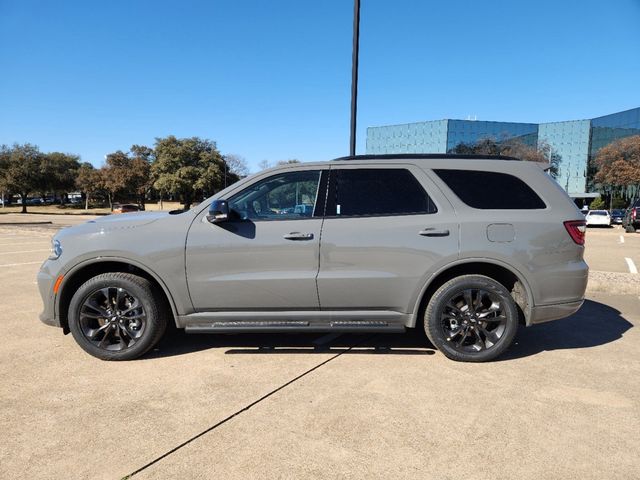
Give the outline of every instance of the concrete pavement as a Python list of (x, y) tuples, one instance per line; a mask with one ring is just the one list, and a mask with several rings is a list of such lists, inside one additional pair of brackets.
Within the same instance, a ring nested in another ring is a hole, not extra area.
[[(640, 299), (634, 295), (611, 295), (592, 291), (582, 311), (569, 319), (520, 330), (515, 346), (499, 361), (480, 365), (454, 363), (432, 349), (422, 334), (328, 337), (304, 335), (173, 336), (142, 360), (123, 363), (101, 362), (87, 355), (57, 329), (43, 325), (36, 319), (40, 308), (34, 277), (49, 245), (51, 230), (33, 227), (0, 227), (0, 279), (0, 320), (4, 333), (0, 346), (0, 426), (0, 478), (121, 478), (138, 471), (133, 478), (324, 478), (328, 477), (379, 478), (393, 475), (400, 478), (635, 478), (640, 467), (635, 451), (640, 440), (640, 361), (637, 354)], [(616, 231), (588, 231), (587, 254), (610, 259), (602, 268), (618, 263), (620, 255), (636, 258), (639, 235), (625, 234), (625, 250), (611, 250)]]
[(633, 327), (638, 324), (637, 299), (621, 297), (603, 299), (595, 295), (580, 313), (569, 320), (520, 332), (517, 343), (502, 361), (480, 365), (452, 363), (440, 355), (365, 355), (354, 349), (240, 415), (135, 475), (140, 478), (423, 478), (446, 479), (635, 478), (640, 462), (634, 453), (640, 440), (640, 391), (638, 377), (640, 369), (636, 348), (640, 335)]

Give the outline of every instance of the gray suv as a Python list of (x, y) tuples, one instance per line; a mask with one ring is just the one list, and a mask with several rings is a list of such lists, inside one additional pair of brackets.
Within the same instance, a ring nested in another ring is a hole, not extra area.
[(243, 179), (189, 211), (136, 213), (105, 217), (60, 231), (53, 239), (52, 253), (37, 276), (44, 307), (41, 320), (71, 333), (85, 351), (104, 360), (129, 360), (143, 355), (157, 343), (169, 322), (191, 333), (290, 332), (398, 332), (423, 327), (429, 339), (447, 358), (476, 362), (491, 360), (509, 348), (520, 324), (531, 325), (566, 317), (581, 308), (589, 270), (583, 259), (585, 220), (564, 191), (536, 164), (503, 157), (480, 157), (455, 155), (382, 155), (350, 157), (322, 163), (288, 164)]

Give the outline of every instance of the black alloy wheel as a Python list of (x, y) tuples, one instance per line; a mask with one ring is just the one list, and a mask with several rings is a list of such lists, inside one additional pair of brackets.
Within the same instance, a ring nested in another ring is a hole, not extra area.
[(146, 313), (140, 300), (122, 287), (106, 287), (95, 290), (87, 296), (81, 307), (79, 321), (82, 332), (87, 339), (94, 345), (100, 348), (112, 351), (120, 351), (133, 346), (143, 336), (147, 322)]
[(491, 360), (501, 354), (512, 342), (518, 327), (518, 312), (517, 307), (508, 290), (500, 283), (488, 277), (480, 275), (465, 275), (448, 281), (435, 292), (429, 303), (425, 313), (425, 330), (431, 342), (449, 358), (460, 361), (479, 362)]
[(90, 279), (80, 286), (71, 300), (68, 312), (69, 329), (77, 343), (88, 353), (103, 360), (128, 360), (137, 358), (149, 351), (160, 339), (165, 331), (170, 313), (159, 292), (149, 280), (129, 273), (112, 272), (98, 275)]

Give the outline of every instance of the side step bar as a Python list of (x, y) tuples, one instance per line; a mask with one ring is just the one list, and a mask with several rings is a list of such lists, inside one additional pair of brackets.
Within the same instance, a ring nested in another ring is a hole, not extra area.
[(399, 333), (406, 331), (404, 325), (396, 324), (389, 324), (385, 322), (355, 322), (351, 321), (343, 322), (338, 321), (327, 324), (310, 324), (307, 322), (216, 322), (209, 324), (185, 326), (185, 332), (190, 333), (294, 333), (314, 332), (318, 333), (323, 332), (358, 332), (371, 333), (376, 332)]
[(405, 325), (406, 315), (398, 312), (384, 311), (309, 311), (301, 312), (221, 312), (197, 313), (179, 317), (180, 323), (187, 333), (223, 333), (262, 332), (267, 333), (300, 332), (380, 332), (399, 333), (405, 331)]

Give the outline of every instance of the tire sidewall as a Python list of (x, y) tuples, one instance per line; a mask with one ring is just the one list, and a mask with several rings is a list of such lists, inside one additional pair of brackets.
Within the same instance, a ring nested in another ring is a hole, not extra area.
[[(128, 360), (136, 358), (142, 355), (152, 348), (164, 331), (164, 325), (157, 307), (151, 284), (145, 279), (128, 274), (108, 273), (96, 276), (80, 286), (72, 298), (69, 306), (68, 315), (69, 328), (74, 338), (81, 348), (91, 355), (104, 360)], [(121, 351), (111, 351), (99, 348), (84, 336), (80, 323), (80, 310), (87, 298), (97, 290), (108, 287), (124, 288), (140, 301), (146, 314), (146, 320), (145, 331), (134, 345)]]
[[(447, 357), (454, 360), (469, 362), (482, 362), (492, 360), (504, 352), (512, 343), (518, 328), (518, 311), (515, 302), (506, 288), (491, 278), (479, 275), (466, 275), (449, 280), (437, 290), (431, 299), (425, 313), (425, 331), (431, 342)], [(493, 293), (499, 297), (504, 308), (504, 313), (506, 317), (505, 331), (496, 344), (489, 348), (476, 353), (461, 352), (452, 347), (450, 342), (446, 340), (445, 334), (440, 326), (440, 319), (448, 300), (456, 293), (467, 289), (481, 289)]]

